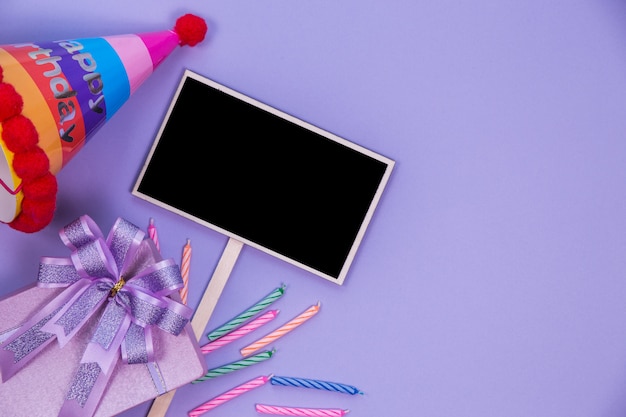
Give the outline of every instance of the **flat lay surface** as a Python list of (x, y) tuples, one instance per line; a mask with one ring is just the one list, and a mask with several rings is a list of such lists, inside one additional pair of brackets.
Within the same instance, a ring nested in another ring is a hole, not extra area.
[[(261, 0), (195, 2), (165, 1), (52, 2), (8, 0), (0, 6), (0, 45), (149, 32), (172, 28), (177, 17), (190, 12), (207, 19), (208, 35), (200, 45), (175, 49), (58, 174), (57, 210), (51, 224), (35, 234), (23, 233), (4, 226), (0, 233), (0, 297), (35, 283), (41, 256), (68, 257), (58, 230), (87, 213), (106, 233), (119, 216), (146, 230), (153, 218), (163, 256), (179, 263), (188, 238), (193, 249), (189, 264), (188, 306), (196, 308), (230, 238), (131, 194), (183, 73), (188, 69), (395, 161), (395, 166), (342, 286), (248, 245), (243, 245), (199, 345), (210, 343), (206, 335), (284, 285), (284, 292), (266, 311), (278, 311), (270, 321), (205, 354), (209, 370), (243, 359), (241, 350), (320, 303), (313, 316), (258, 350), (258, 361), (176, 390), (167, 417), (181, 416), (250, 380), (263, 383), (205, 412), (207, 416), (256, 416), (272, 407), (349, 409), (348, 416), (509, 417), (617, 417), (626, 414), (626, 196), (624, 184), (626, 177), (626, 5), (617, 0), (553, 2), (477, 2)], [(356, 387), (358, 394), (277, 384), (270, 376), (335, 382)], [(186, 189), (193, 179), (178, 171), (162, 187)], [(123, 412), (122, 417), (146, 417), (150, 401)], [(210, 205), (221, 204), (199, 186), (196, 197)], [(223, 179), (236, 185), (252, 180), (226, 171)], [(180, 141), (209, 140), (201, 135)]]

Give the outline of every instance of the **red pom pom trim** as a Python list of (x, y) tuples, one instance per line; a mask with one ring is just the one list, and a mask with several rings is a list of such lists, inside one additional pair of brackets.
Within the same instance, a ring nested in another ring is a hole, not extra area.
[(22, 98), (9, 83), (3, 83), (3, 71), (0, 65), (0, 123), (2, 127), (2, 139), (9, 150), (15, 154), (13, 162), (15, 173), (21, 179), (21, 183), (14, 191), (0, 179), (0, 183), (10, 194), (17, 195), (21, 190), (23, 194), (20, 212), (14, 220), (8, 223), (11, 228), (27, 233), (37, 232), (47, 226), (52, 220), (56, 205), (57, 184), (56, 177), (49, 172), (49, 160), (46, 154), (38, 145), (39, 136), (34, 125), (31, 120), (21, 114), (23, 106)]
[(52, 174), (48, 172), (48, 173), (31, 181), (25, 182), (22, 187), (22, 192), (26, 200), (54, 200), (57, 193), (57, 184), (56, 177)]
[(13, 164), (13, 168), (16, 175), (20, 177), (23, 181), (34, 180), (48, 173), (49, 171), (49, 160), (45, 152), (41, 148), (37, 147), (24, 152), (20, 152), (14, 155)]
[[(16, 154), (25, 152), (36, 147), (38, 143), (38, 134), (34, 125), (31, 120), (20, 114), (6, 119), (2, 123), (3, 127), (2, 138), (10, 151)], [(0, 122), (4, 119), (0, 118)]]
[(17, 93), (12, 85), (6, 83), (0, 82), (0, 120), (3, 120), (19, 114), (22, 112), (23, 105), (23, 101), (21, 96)]
[(187, 14), (178, 18), (175, 25), (174, 30), (180, 38), (180, 46), (188, 45), (192, 47), (203, 41), (206, 35), (208, 28), (205, 20), (198, 16), (191, 14)]

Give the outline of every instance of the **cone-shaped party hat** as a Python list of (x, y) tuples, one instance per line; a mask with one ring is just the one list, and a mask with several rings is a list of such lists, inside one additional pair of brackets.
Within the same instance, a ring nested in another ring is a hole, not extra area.
[(193, 46), (202, 41), (207, 33), (206, 21), (197, 16), (188, 14), (178, 18), (173, 29), (150, 33), (120, 35), (47, 42), (0, 45), (0, 222), (7, 223), (14, 229), (28, 233), (39, 231), (51, 222), (56, 205), (57, 184), (55, 175), (69, 162), (100, 127), (107, 122), (166, 57), (178, 46)]

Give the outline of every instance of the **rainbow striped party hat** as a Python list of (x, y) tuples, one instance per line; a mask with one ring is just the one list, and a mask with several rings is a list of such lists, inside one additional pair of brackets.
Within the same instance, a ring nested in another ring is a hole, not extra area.
[(0, 221), (19, 231), (30, 233), (41, 230), (51, 222), (56, 208), (57, 181), (55, 176), (78, 152), (101, 126), (111, 118), (166, 57), (178, 46), (194, 46), (205, 38), (207, 27), (205, 20), (190, 13), (177, 19), (173, 29), (150, 33), (120, 35), (46, 42), (0, 45)]

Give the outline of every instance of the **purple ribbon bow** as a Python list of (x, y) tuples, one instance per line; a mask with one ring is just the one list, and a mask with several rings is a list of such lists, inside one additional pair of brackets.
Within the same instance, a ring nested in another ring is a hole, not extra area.
[(95, 327), (72, 382), (59, 415), (63, 417), (88, 417), (94, 414), (114, 368), (120, 357), (126, 364), (153, 363), (155, 354), (152, 344), (151, 330), (155, 327), (177, 336), (189, 321), (192, 309), (167, 297), (184, 286), (179, 268), (172, 259), (162, 260), (153, 244), (138, 227), (121, 218), (116, 221), (105, 241), (100, 230), (90, 217), (85, 215), (63, 228), (60, 233), (61, 239), (72, 252), (70, 258), (42, 258), (37, 286), (50, 288), (65, 287), (63, 291), (19, 327), (2, 345), (0, 352), (0, 368), (4, 381), (14, 375), (56, 338), (61, 348), (87, 324)]

